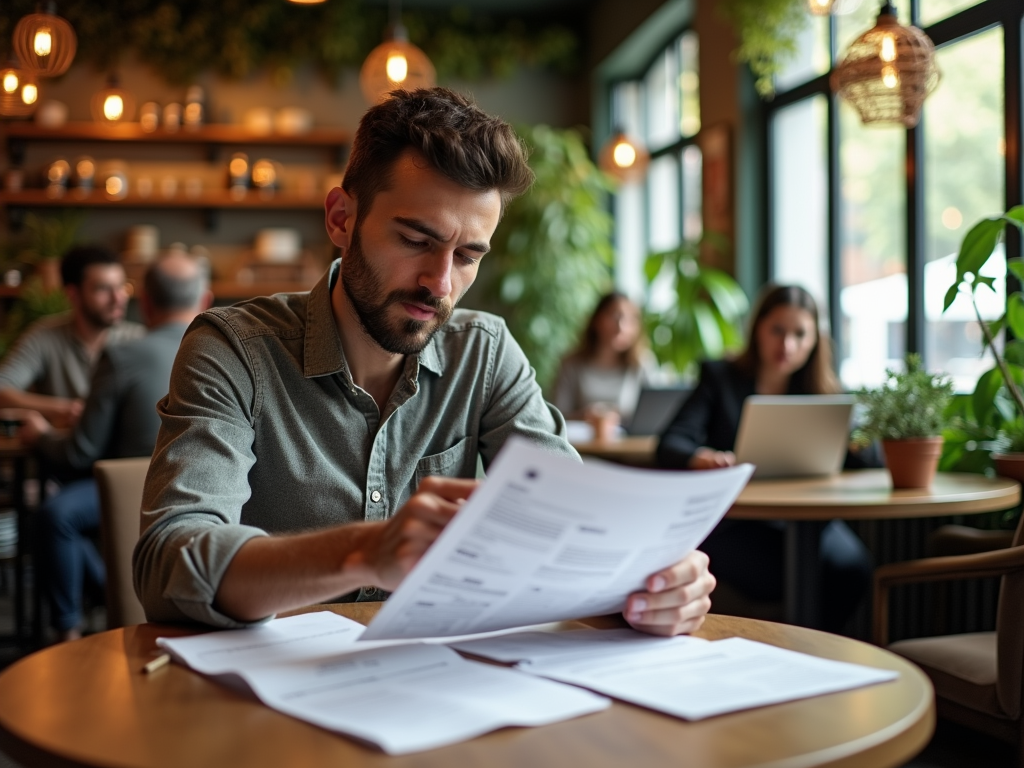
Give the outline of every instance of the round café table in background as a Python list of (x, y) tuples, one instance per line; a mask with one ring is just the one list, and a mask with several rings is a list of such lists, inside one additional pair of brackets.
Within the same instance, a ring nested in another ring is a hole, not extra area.
[[(934, 730), (933, 690), (924, 673), (896, 655), (861, 642), (803, 628), (724, 616), (710, 616), (699, 635), (709, 639), (740, 636), (823, 657), (898, 670), (900, 678), (889, 683), (690, 722), (619, 702), (603, 712), (537, 728), (507, 728), (453, 746), (395, 757), (285, 715), (174, 664), (146, 676), (141, 667), (157, 654), (156, 637), (191, 634), (195, 630), (148, 624), (113, 630), (43, 650), (22, 660), (0, 674), (0, 748), (24, 766), (87, 766), (103, 768), (221, 768), (234, 765), (255, 768), (344, 766), (348, 768), (445, 768), (467, 766), (551, 768), (572, 765), (600, 768), (621, 766), (719, 768), (746, 766), (872, 766), (878, 768), (902, 765), (924, 747)], [(381, 604), (351, 604), (310, 608), (329, 609), (366, 623)], [(616, 618), (587, 620), (595, 628), (617, 625)]]
[(727, 514), (731, 518), (754, 520), (777, 520), (786, 522), (785, 604), (787, 621), (806, 627), (820, 626), (819, 605), (819, 543), (822, 530), (832, 519), (855, 520), (876, 520), (975, 514), (1008, 509), (1020, 502), (1020, 485), (1012, 479), (963, 473), (938, 473), (930, 488), (893, 490), (887, 469), (851, 470), (829, 477), (794, 479), (754, 480), (748, 484)]

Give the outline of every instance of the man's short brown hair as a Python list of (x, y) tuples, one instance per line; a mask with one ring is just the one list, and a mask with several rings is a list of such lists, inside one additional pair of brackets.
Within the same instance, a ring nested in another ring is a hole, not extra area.
[(533, 181), (533, 171), (528, 167), (526, 147), (508, 123), (481, 110), (470, 99), (447, 88), (437, 87), (410, 91), (394, 90), (385, 101), (369, 109), (360, 122), (353, 144), (342, 187), (358, 201), (358, 219), (362, 219), (369, 211), (375, 195), (391, 187), (391, 169), (402, 152), (411, 148), (422, 154), (438, 172), (467, 189), (483, 191), (497, 190), (500, 194), (503, 208), (512, 199), (526, 191)]

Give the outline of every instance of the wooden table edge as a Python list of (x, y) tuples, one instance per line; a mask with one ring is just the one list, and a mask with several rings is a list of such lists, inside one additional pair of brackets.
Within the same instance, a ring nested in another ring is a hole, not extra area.
[[(887, 650), (853, 638), (841, 638), (845, 641), (861, 644), (894, 657), (900, 663), (899, 674), (912, 674), (922, 686), (931, 693), (900, 719), (880, 730), (831, 747), (764, 763), (749, 764), (749, 768), (857, 768), (866, 764), (879, 765), (878, 759), (887, 760), (886, 765), (899, 766), (920, 753), (934, 732), (936, 717), (934, 689), (927, 675), (910, 661)], [(8, 727), (0, 720), (0, 750), (17, 762), (35, 768), (110, 768), (110, 766), (59, 755), (37, 746)], [(620, 614), (560, 623), (601, 630), (626, 626)], [(292, 615), (320, 610), (329, 610), (332, 606), (324, 604), (290, 611), (281, 615)], [(803, 632), (828, 633), (782, 624), (781, 626)], [(628, 702), (616, 700), (616, 704), (629, 707), (639, 706)], [(181, 631), (181, 626), (167, 625), (167, 629)], [(131, 627), (109, 630), (123, 633)], [(374, 604), (357, 604), (361, 610)], [(28, 656), (10, 666), (16, 666), (26, 660)], [(756, 620), (760, 624), (773, 624), (762, 620)], [(740, 618), (722, 616), (726, 619)]]

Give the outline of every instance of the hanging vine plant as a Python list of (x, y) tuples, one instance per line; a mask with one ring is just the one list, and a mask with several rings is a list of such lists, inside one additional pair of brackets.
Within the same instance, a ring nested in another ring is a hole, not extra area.
[[(359, 66), (369, 51), (379, 43), (387, 20), (387, 8), (354, 0), (332, 0), (321, 5), (303, 6), (277, 0), (140, 0), (60, 0), (58, 13), (72, 23), (79, 40), (79, 56), (103, 69), (114, 67), (128, 52), (160, 72), (169, 82), (180, 84), (192, 81), (200, 72), (213, 71), (237, 79), (265, 67), (290, 67), (310, 60), (327, 76), (334, 79), (340, 70)], [(464, 8), (408, 10), (402, 15), (411, 39), (430, 56), (440, 76), (470, 79), (507, 75), (523, 64), (569, 73), (579, 66), (580, 52), (577, 33), (565, 25), (552, 22), (532, 24), (522, 19), (472, 13)], [(36, 0), (7, 0), (0, 11), (0, 40), (8, 40), (19, 17), (35, 11)]]
[(762, 97), (769, 98), (774, 94), (774, 76), (779, 72), (786, 61), (796, 55), (798, 35), (808, 24), (809, 17), (804, 0), (720, 0), (720, 9), (737, 31), (741, 42), (733, 54), (738, 61), (747, 63), (755, 76), (755, 88)]

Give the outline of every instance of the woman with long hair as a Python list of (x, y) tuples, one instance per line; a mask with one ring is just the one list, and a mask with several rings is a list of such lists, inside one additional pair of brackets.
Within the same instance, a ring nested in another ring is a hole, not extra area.
[[(812, 296), (800, 286), (769, 286), (763, 293), (752, 316), (747, 347), (736, 359), (703, 363), (699, 383), (660, 438), (657, 455), (659, 465), (666, 468), (707, 469), (735, 465), (733, 450), (744, 400), (751, 395), (806, 395), (839, 393), (842, 389), (833, 370), (830, 339), (820, 332), (818, 307)], [(758, 601), (780, 601), (783, 593), (783, 524), (769, 522), (724, 520), (700, 547), (711, 557), (716, 577), (746, 597)], [(834, 520), (821, 534), (822, 615), (827, 629), (838, 632), (855, 610), (870, 580), (870, 561), (865, 546), (843, 522)], [(872, 452), (849, 452), (846, 461), (847, 469), (878, 464)]]
[(563, 359), (556, 379), (554, 403), (568, 419), (582, 419), (599, 412), (615, 412), (626, 421), (632, 416), (642, 386), (658, 379), (658, 367), (644, 337), (639, 307), (624, 294), (612, 291), (599, 300), (585, 328), (577, 348)]

